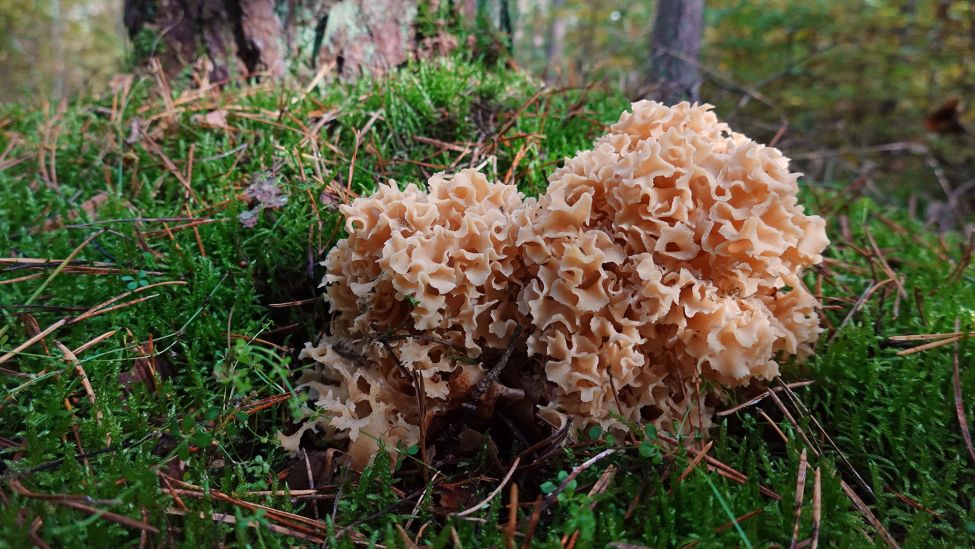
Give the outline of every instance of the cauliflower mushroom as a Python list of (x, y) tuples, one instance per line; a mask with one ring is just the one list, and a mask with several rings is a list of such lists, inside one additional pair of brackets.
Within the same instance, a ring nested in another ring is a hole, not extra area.
[[(474, 170), (432, 177), (423, 191), (413, 184), (400, 191), (392, 182), (342, 208), (348, 234), (326, 257), (326, 298), (335, 315), (330, 334), (301, 353), (319, 363), (301, 379), (325, 414), (282, 441), (293, 450), (304, 430), (321, 427), (330, 439), (347, 438), (353, 465), (360, 469), (378, 450), (381, 439), (390, 451), (398, 444), (414, 445), (420, 437), (420, 402), (431, 413), (450, 413), (485, 374), (484, 351), (507, 348), (515, 331), (528, 334), (518, 375), (544, 378), (545, 391), (532, 391), (539, 415), (555, 427), (597, 425), (609, 430), (623, 430), (629, 422), (651, 422), (670, 433), (709, 427), (711, 412), (705, 401), (715, 385), (736, 386), (778, 375), (778, 355), (808, 355), (820, 332), (816, 300), (801, 282), (802, 269), (820, 262), (827, 240), (823, 218), (807, 215), (798, 203), (797, 175), (779, 150), (758, 144), (720, 122), (707, 105), (683, 103), (671, 107), (640, 100), (589, 149), (569, 159), (550, 177), (547, 191), (537, 200), (523, 197), (514, 186), (491, 182)], [(490, 391), (515, 396), (518, 391)]]
[(706, 428), (709, 416), (695, 387), (699, 378), (731, 386), (778, 375), (777, 352), (806, 355), (819, 334), (816, 300), (801, 283), (801, 269), (821, 261), (821, 253), (828, 242), (823, 218), (806, 215), (797, 200), (799, 174), (790, 172), (787, 159), (777, 150), (756, 143), (717, 120), (709, 105), (679, 104), (671, 108), (651, 101), (639, 101), (589, 150), (570, 159), (550, 177), (548, 191), (530, 209), (531, 223), (519, 230), (518, 243), (531, 276), (518, 298), (520, 312), (532, 321), (527, 350), (544, 361), (546, 378), (559, 387), (558, 396), (542, 410), (542, 415), (558, 426), (570, 419), (611, 429), (624, 428), (623, 421), (652, 421), (673, 432), (676, 424)]
[[(331, 335), (305, 347), (300, 357), (314, 359), (319, 365), (301, 379), (325, 416), (302, 428), (320, 425), (329, 438), (348, 438), (353, 464), (360, 469), (376, 452), (382, 439), (390, 452), (399, 444), (409, 446), (418, 442), (421, 418), (412, 373), (421, 376), (425, 409), (436, 414), (455, 406), (486, 371), (476, 359), (485, 348), (505, 348), (519, 320), (513, 296), (517, 295), (523, 271), (516, 242), (520, 227), (526, 223), (524, 198), (513, 185), (492, 183), (475, 170), (464, 170), (453, 176), (434, 175), (424, 191), (411, 183), (402, 191), (394, 183), (384, 184), (373, 194), (341, 207), (349, 237), (337, 243), (326, 259), (326, 299), (335, 315), (331, 325)], [(290, 449), (296, 449), (297, 439), (282, 437)]]

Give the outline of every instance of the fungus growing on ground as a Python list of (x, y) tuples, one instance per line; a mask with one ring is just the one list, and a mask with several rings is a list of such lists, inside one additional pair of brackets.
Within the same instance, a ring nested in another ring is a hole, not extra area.
[[(708, 428), (711, 412), (704, 399), (717, 385), (734, 386), (777, 376), (779, 355), (807, 356), (819, 334), (817, 302), (800, 280), (803, 268), (820, 262), (827, 240), (823, 219), (805, 215), (797, 197), (799, 174), (789, 172), (787, 159), (776, 149), (760, 145), (720, 123), (709, 107), (684, 103), (671, 107), (641, 100), (588, 151), (579, 153), (551, 176), (548, 190), (537, 200), (523, 198), (513, 186), (490, 182), (469, 169), (453, 177), (433, 176), (426, 191), (382, 184), (376, 194), (343, 207), (349, 238), (338, 243), (326, 260), (326, 297), (335, 315), (329, 335), (302, 352), (319, 363), (301, 379), (324, 414), (316, 420), (330, 438), (348, 438), (353, 465), (362, 467), (384, 441), (387, 449), (418, 443), (421, 423), (436, 415), (455, 413), (491, 365), (484, 361), (490, 350), (511, 347), (525, 357), (507, 377), (525, 377), (524, 386), (507, 389), (496, 384), (489, 395), (527, 399), (553, 427), (598, 425), (607, 430), (624, 430), (627, 423), (651, 422), (670, 433)], [(314, 420), (283, 442), (292, 449)], [(524, 390), (530, 378), (543, 380), (542, 391)], [(522, 330), (528, 339), (511, 340)]]
[[(420, 411), (412, 372), (420, 374), (425, 408), (433, 414), (444, 412), (460, 401), (482, 376), (485, 368), (476, 360), (485, 348), (506, 348), (518, 319), (514, 299), (524, 275), (516, 240), (519, 230), (527, 222), (524, 198), (513, 185), (491, 183), (475, 170), (465, 170), (452, 177), (437, 175), (429, 180), (425, 192), (411, 184), (401, 191), (392, 183), (380, 186), (375, 194), (341, 207), (349, 237), (339, 242), (326, 258), (326, 298), (335, 316), (331, 326), (332, 335), (304, 349), (301, 356), (314, 359), (320, 365), (299, 380), (314, 393), (313, 399), (326, 415), (320, 421), (330, 437), (347, 437), (354, 465), (361, 466), (377, 451), (380, 438), (391, 451), (399, 442), (409, 446), (419, 442)], [(289, 448), (297, 448), (299, 433), (282, 439)]]
[(776, 353), (807, 355), (819, 333), (816, 301), (799, 280), (802, 268), (819, 262), (827, 240), (823, 218), (805, 215), (797, 202), (797, 174), (788, 172), (788, 161), (778, 150), (757, 144), (719, 121), (709, 107), (682, 103), (672, 108), (643, 100), (633, 105), (590, 150), (580, 153), (551, 175), (548, 189), (531, 212), (532, 223), (518, 233), (525, 263), (533, 275), (518, 298), (522, 313), (532, 321), (527, 349), (545, 362), (545, 377), (559, 387), (558, 396), (541, 411), (546, 419), (559, 425), (571, 418), (608, 429), (625, 427), (619, 418), (632, 422), (651, 421), (671, 432), (678, 430), (674, 423), (706, 429), (710, 416), (696, 391), (700, 378), (726, 385), (744, 385), (754, 378), (769, 379), (778, 373)]

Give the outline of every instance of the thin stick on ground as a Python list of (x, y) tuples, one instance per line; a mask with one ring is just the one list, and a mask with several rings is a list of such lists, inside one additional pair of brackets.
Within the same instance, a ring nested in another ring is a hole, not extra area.
[(542, 503), (543, 508), (548, 506), (555, 502), (559, 494), (565, 490), (569, 483), (573, 481), (579, 474), (586, 470), (599, 461), (616, 452), (615, 448), (610, 448), (603, 451), (575, 467), (572, 470), (559, 484), (554, 490), (545, 497)]
[[(714, 415), (721, 417), (733, 414), (745, 408), (756, 405), (768, 397), (768, 392), (764, 392), (747, 401), (732, 408), (718, 412)], [(805, 387), (816, 383), (812, 380), (807, 380), (805, 381), (796, 382), (786, 385), (791, 389)], [(779, 392), (785, 390), (781, 387), (771, 388), (772, 391)]]
[(885, 486), (885, 491), (895, 496), (899, 500), (909, 506), (919, 511), (922, 511), (936, 518), (943, 518), (943, 514), (928, 508), (924, 506), (915, 500), (901, 493), (894, 490), (889, 486)]
[(29, 536), (32, 542), (40, 549), (50, 549), (50, 545), (45, 542), (40, 536), (40, 530), (43, 525), (43, 519), (39, 516), (32, 521), (29, 532)]
[(515, 458), (515, 459), (501, 483), (482, 501), (470, 508), (464, 511), (456, 513), (455, 516), (460, 517), (466, 517), (489, 505), (492, 500), (501, 492), (513, 475), (517, 468), (521, 458)]
[(797, 549), (800, 529), (806, 478), (808, 464), (807, 457), (807, 450), (804, 448), (801, 452), (797, 478), (795, 501), (795, 517), (794, 524), (790, 546), (790, 549)]
[[(72, 324), (145, 301), (158, 294), (134, 300), (110, 307), (108, 305), (133, 294), (142, 292), (155, 287), (170, 285), (187, 285), (187, 281), (166, 281), (145, 286), (123, 293), (89, 309), (77, 317), (67, 317), (59, 320), (23, 343), (0, 357), (0, 364), (2, 364), (64, 326)], [(0, 369), (3, 373), (19, 377), (30, 378), (34, 375), (6, 369)]]
[(514, 549), (517, 547), (515, 539), (517, 522), (518, 499), (519, 497), (518, 488), (518, 484), (514, 482), (511, 486), (509, 494), (508, 522), (505, 528), (506, 549)]
[(529, 518), (524, 541), (522, 545), (522, 549), (530, 549), (532, 540), (538, 524), (540, 520), (543, 509), (543, 497), (539, 494), (534, 503), (532, 513)]
[(82, 502), (91, 500), (86, 496), (80, 496), (57, 494), (47, 494), (30, 491), (17, 480), (12, 480), (10, 484), (11, 488), (21, 496), (33, 499), (38, 499), (73, 508), (108, 521), (130, 528), (149, 532), (155, 534), (160, 533), (157, 528), (149, 524), (129, 517), (91, 506)]
[(93, 241), (105, 231), (99, 230), (84, 240), (79, 246), (75, 248), (41, 284), (28, 298), (24, 304), (31, 305), (34, 301), (46, 288), (82, 250), (88, 246)]
[(814, 455), (818, 458), (822, 452), (818, 445), (814, 445), (788, 409), (776, 394), (768, 390), (768, 393), (777, 406), (789, 422), (800, 436), (806, 447), (813, 451)]
[[(17, 347), (0, 357), (0, 365), (19, 353), (33, 345), (66, 324), (67, 319), (61, 319), (44, 330), (39, 332)], [(18, 377), (32, 378), (32, 374), (3, 369), (4, 373)]]
[(429, 467), (430, 461), (427, 448), (427, 432), (425, 420), (426, 416), (426, 395), (423, 376), (416, 368), (409, 369), (402, 363), (394, 349), (386, 340), (379, 340), (385, 350), (394, 362), (399, 370), (412, 382), (416, 393), (417, 409), (421, 419), (419, 433), (419, 448), (421, 460), (423, 465), (422, 470), (426, 484), (430, 485), (430, 476)]
[(902, 283), (890, 265), (868, 228), (863, 228), (875, 257), (880, 263), (883, 270), (896, 285), (900, 296), (905, 299), (907, 298), (907, 293)]
[(896, 352), (897, 356), (907, 356), (932, 349), (957, 343), (962, 338), (958, 337), (951, 337), (942, 339), (931, 342), (907, 349)]
[[(59, 341), (55, 341), (55, 345), (63, 354), (66, 361), (74, 367), (76, 372), (80, 379), (85, 392), (88, 399), (93, 406), (96, 404), (96, 399), (95, 394), (88, 377), (80, 361), (71, 350), (67, 348), (64, 344)], [(98, 419), (100, 423), (101, 414), (97, 413)]]
[(212, 489), (207, 489), (173, 478), (157, 470), (157, 475), (163, 478), (167, 478), (173, 485), (192, 490), (193, 492), (183, 492), (184, 495), (193, 495), (198, 493), (200, 497), (209, 497), (215, 500), (220, 500), (251, 511), (263, 510), (268, 518), (285, 527), (303, 532), (307, 534), (323, 534), (328, 532), (328, 525), (324, 522), (283, 511), (267, 506), (246, 501)]
[(814, 472), (813, 510), (813, 519), (811, 543), (811, 549), (817, 549), (819, 540), (821, 524), (821, 470), (818, 466)]
[[(320, 545), (326, 541), (325, 537), (312, 535), (285, 527), (274, 524), (265, 524), (262, 526), (275, 533), (292, 537)], [(237, 524), (237, 520), (235, 516), (222, 513), (210, 513), (209, 518), (215, 522), (227, 524)], [(184, 516), (187, 514), (185, 509), (168, 509), (167, 514), (180, 516)], [(251, 528), (258, 528), (262, 527), (261, 523), (257, 521), (248, 521), (247, 526)], [(199, 513), (200, 518), (207, 518), (206, 513)]]
[(668, 491), (668, 495), (672, 494), (674, 490), (683, 480), (687, 478), (708, 454), (714, 442), (713, 440), (707, 442), (706, 446), (700, 450), (678, 477)]
[[(610, 464), (602, 474), (587, 494), (588, 498), (594, 498), (595, 496), (605, 492), (609, 487), (610, 483), (616, 474), (616, 465)], [(563, 536), (562, 540), (562, 544), (565, 549), (574, 549), (576, 543), (580, 535), (580, 530), (576, 529), (571, 536)], [(589, 505), (590, 510), (594, 510), (598, 502), (597, 500), (593, 500)]]
[[(975, 446), (973, 446), (973, 442), (966, 415), (960, 379), (960, 339), (955, 339), (955, 346), (953, 356), (953, 374), (952, 378), (955, 409), (961, 432), (965, 445), (973, 464), (975, 464)], [(956, 318), (955, 323), (955, 331), (958, 331), (960, 320)]]
[(956, 332), (940, 333), (929, 333), (921, 334), (901, 335), (889, 336), (886, 340), (894, 342), (903, 342), (933, 340), (958, 337), (971, 337), (975, 336), (975, 332), (970, 332), (954, 331)]
[(841, 487), (854, 504), (855, 506), (879, 534), (886, 544), (891, 548), (898, 549), (899, 545), (884, 527), (879, 520), (870, 510), (856, 493), (845, 481), (841, 480)]
[[(739, 484), (745, 484), (748, 480), (748, 476), (717, 459), (705, 453), (704, 460), (722, 476)], [(781, 496), (759, 482), (758, 485), (759, 489), (762, 494), (775, 500), (780, 500)], [(669, 437), (661, 433), (658, 433), (658, 438), (671, 446), (676, 448), (679, 444), (677, 440)], [(696, 455), (702, 451), (692, 446), (685, 446), (686, 450), (693, 455)]]
[[(794, 392), (785, 387), (785, 394), (790, 400), (799, 412), (808, 416), (812, 423), (827, 442), (840, 458), (842, 462), (848, 469), (857, 481), (861, 488), (872, 497), (877, 499), (871, 487), (863, 478), (858, 471), (852, 464), (833, 439), (816, 418), (802, 402)], [(778, 381), (782, 387), (784, 384), (779, 377)]]
[(92, 339), (70, 352), (76, 357), (85, 351), (115, 335), (119, 330), (110, 330)]
[(856, 314), (866, 303), (873, 295), (878, 290), (887, 284), (895, 282), (895, 279), (889, 278), (879, 282), (873, 282), (861, 295), (840, 324), (836, 328), (832, 335), (827, 339), (827, 344), (832, 343), (845, 326), (851, 321)]
[(759, 409), (758, 413), (774, 431), (783, 443), (787, 445), (789, 441), (786, 435), (782, 431), (772, 418), (763, 410)]
[(370, 118), (363, 127), (362, 130), (356, 130), (356, 138), (354, 144), (353, 152), (349, 168), (345, 199), (351, 196), (352, 186), (358, 152), (363, 138), (368, 132), (382, 113), (382, 109), (373, 112)]

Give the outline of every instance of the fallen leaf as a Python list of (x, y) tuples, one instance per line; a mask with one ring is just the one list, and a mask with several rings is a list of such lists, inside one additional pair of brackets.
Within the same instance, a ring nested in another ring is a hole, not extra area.
[(119, 373), (118, 380), (123, 389), (123, 393), (127, 394), (131, 392), (133, 384), (144, 384), (150, 392), (155, 393), (158, 389), (157, 381), (168, 379), (174, 375), (175, 371), (173, 366), (163, 354), (157, 354), (149, 344), (136, 344), (136, 350), (139, 355), (130, 369)]
[(270, 174), (263, 174), (254, 177), (251, 184), (245, 191), (245, 195), (250, 201), (255, 202), (264, 207), (275, 209), (279, 208), (286, 204), (288, 200), (288, 195), (284, 193), (276, 178)]
[(223, 109), (218, 109), (209, 112), (203, 115), (195, 115), (193, 118), (196, 123), (203, 128), (212, 129), (230, 129), (227, 120), (228, 111)]
[(129, 134), (125, 140), (125, 144), (132, 145), (139, 141), (141, 133), (141, 120), (137, 117), (132, 120), (130, 125), (130, 129)]
[(477, 485), (483, 481), (485, 477), (472, 477), (472, 478), (451, 483), (446, 483), (438, 485), (433, 489), (436, 496), (437, 503), (445, 512), (456, 512), (467, 508), (476, 503)]
[(256, 210), (248, 210), (239, 214), (238, 219), (242, 226), (246, 228), (253, 228), (257, 223), (259, 215), (259, 210), (255, 209)]

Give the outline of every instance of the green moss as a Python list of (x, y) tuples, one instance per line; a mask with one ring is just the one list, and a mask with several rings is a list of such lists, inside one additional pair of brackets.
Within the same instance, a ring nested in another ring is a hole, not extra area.
[[(144, 283), (181, 282), (140, 293), (154, 298), (64, 328), (2, 366), (41, 375), (33, 380), (3, 376), (2, 436), (16, 445), (0, 450), (8, 477), (20, 473), (27, 489), (46, 494), (81, 494), (111, 502), (98, 507), (155, 524), (172, 543), (208, 546), (225, 543), (283, 546), (300, 541), (265, 530), (216, 523), (198, 513), (224, 513), (266, 525), (268, 516), (207, 498), (184, 497), (187, 517), (172, 516), (173, 501), (154, 471), (185, 461), (184, 481), (229, 493), (281, 488), (275, 473), (290, 462), (273, 437), (290, 424), (294, 401), (249, 415), (238, 412), (241, 404), (288, 391), (296, 355), (264, 343), (298, 349), (324, 326), (328, 313), (319, 301), (288, 307), (269, 306), (316, 297), (322, 272), (317, 263), (342, 233), (335, 195), (340, 188), (366, 194), (384, 179), (421, 183), (435, 171), (470, 164), (467, 144), (481, 143), (483, 154), (475, 160), (493, 178), (509, 177), (527, 193), (538, 194), (561, 159), (587, 147), (627, 104), (623, 96), (604, 90), (541, 91), (532, 79), (457, 58), (410, 66), (382, 78), (300, 97), (293, 89), (231, 90), (185, 103), (169, 118), (151, 82), (139, 80), (113, 116), (111, 98), (75, 103), (53, 121), (51, 114), (6, 107), (0, 149), (25, 160), (0, 170), (0, 248), (4, 257), (65, 258), (87, 238), (106, 229), (78, 253), (77, 261), (110, 263), (122, 272), (103, 274), (60, 273), (28, 309), (20, 309), (44, 278), (0, 285), (0, 352), (25, 341), (25, 311), (44, 327)], [(901, 212), (849, 200), (829, 189), (805, 189), (806, 200), (829, 218), (835, 241), (821, 290), (839, 309), (826, 312), (832, 326), (840, 325), (851, 304), (883, 270), (865, 255), (871, 235), (902, 279), (908, 298), (874, 297), (807, 364), (786, 367), (786, 379), (813, 379), (799, 394), (877, 496), (861, 494), (893, 535), (907, 546), (970, 546), (974, 473), (961, 440), (952, 398), (951, 346), (901, 358), (882, 344), (887, 335), (952, 331), (956, 317), (970, 326), (975, 288), (969, 268), (949, 281), (950, 264), (962, 257), (961, 244), (948, 236), (946, 248)], [(801, 437), (768, 400), (761, 405), (789, 440), (786, 444), (751, 408), (720, 421), (710, 454), (750, 477), (743, 486), (699, 466), (676, 486), (674, 480), (693, 458), (683, 454), (664, 460), (661, 443), (638, 432), (641, 442), (594, 464), (543, 514), (534, 539), (538, 546), (561, 546), (561, 537), (579, 531), (577, 548), (622, 541), (656, 547), (699, 542), (698, 548), (790, 543)], [(390, 507), (424, 485), (413, 469), (394, 471), (382, 462), (342, 489), (333, 533), (351, 524), (364, 540), (403, 546), (396, 525), (406, 527), (416, 500)], [(53, 545), (75, 547), (138, 543), (139, 532), (55, 503), (8, 493), (9, 503), (0, 515), (0, 537), (16, 547), (30, 543), (17, 510), (44, 518), (39, 535)], [(839, 481), (854, 482), (837, 453), (809, 459), (822, 472), (822, 545), (857, 548), (879, 538), (851, 506)], [(505, 545), (507, 489), (478, 514), (485, 522), (437, 517), (438, 496), (425, 498), (409, 528), (414, 537), (425, 520), (432, 520), (419, 541), (432, 547), (452, 547), (455, 533), (465, 546)], [(604, 439), (560, 454), (533, 472), (517, 475), (524, 503), (610, 442)], [(252, 228), (242, 225), (239, 216), (254, 207), (241, 198), (248, 185), (269, 172), (288, 200), (281, 209), (261, 209)], [(97, 399), (89, 404), (78, 377), (53, 344), (54, 338), (73, 350), (110, 329), (119, 333), (79, 355)], [(146, 353), (150, 336), (157, 354), (155, 367), (169, 376), (153, 389), (121, 380)], [(971, 346), (961, 345), (961, 387), (969, 404), (975, 396)], [(197, 199), (187, 199), (185, 188), (144, 136), (128, 140), (136, 123), (189, 182)], [(812, 474), (807, 484), (800, 540), (812, 535)], [(283, 497), (241, 496), (276, 508), (309, 510)], [(215, 109), (227, 110), (228, 128), (206, 127), (200, 116)], [(606, 491), (589, 497), (588, 491), (610, 464), (617, 470)], [(500, 477), (486, 458), (469, 465), (470, 474)], [(183, 221), (160, 222), (135, 219), (189, 217), (209, 221), (186, 229)], [(497, 485), (495, 479), (471, 484), (479, 500)], [(76, 458), (75, 427), (86, 454), (112, 447), (83, 461)], [(0, 272), (0, 280), (50, 271), (19, 269)], [(936, 517), (907, 506), (895, 491), (940, 514)], [(334, 119), (319, 126), (314, 148), (305, 137), (325, 113)], [(840, 219), (846, 217), (852, 245), (839, 243)], [(96, 213), (87, 213), (82, 205), (95, 196), (106, 197)], [(727, 527), (729, 510), (735, 516), (761, 511), (734, 527)], [(783, 497), (779, 501), (760, 494), (758, 481)], [(903, 234), (891, 229), (881, 215), (905, 226)], [(330, 517), (332, 501), (325, 501), (319, 511)], [(347, 537), (333, 540), (337, 546), (354, 546)]]

